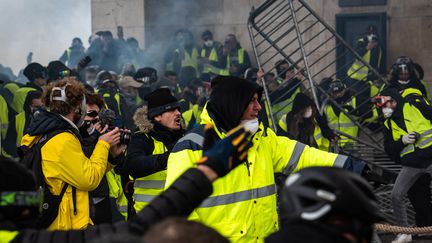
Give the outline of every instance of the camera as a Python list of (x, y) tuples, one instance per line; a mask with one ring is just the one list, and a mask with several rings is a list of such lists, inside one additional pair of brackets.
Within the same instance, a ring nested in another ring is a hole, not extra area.
[[(101, 109), (98, 115), (99, 117), (99, 122), (102, 128), (108, 125), (107, 133), (108, 132), (112, 130), (116, 127), (116, 116), (115, 112), (109, 109), (108, 109), (102, 108), (104, 109)], [(120, 143), (126, 145), (130, 143), (131, 139), (131, 133), (126, 131), (120, 131)]]

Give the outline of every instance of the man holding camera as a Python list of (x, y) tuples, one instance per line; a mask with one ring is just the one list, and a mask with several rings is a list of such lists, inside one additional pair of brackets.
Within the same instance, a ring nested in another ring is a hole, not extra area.
[[(403, 167), (396, 180), (392, 193), (392, 202), (394, 212), (398, 225), (408, 227), (406, 207), (404, 199), (408, 191), (421, 176), (427, 174), (432, 174), (432, 108), (428, 105), (404, 99), (396, 89), (389, 88), (383, 91), (381, 96), (375, 97), (376, 107), (381, 108), (385, 119), (384, 124), (387, 129), (385, 131), (385, 150), (390, 156), (401, 163)], [(393, 242), (410, 242), (412, 237), (406, 234), (399, 234)]]
[[(372, 25), (367, 27), (367, 34), (357, 40), (357, 45), (356, 49), (357, 53), (361, 56), (364, 62), (368, 63), (372, 67), (378, 71), (382, 73), (382, 51), (379, 45), (378, 36), (378, 31), (376, 27)], [(372, 81), (378, 78), (370, 71), (368, 67), (363, 64), (360, 60), (355, 60), (346, 74), (355, 81)]]
[[(119, 144), (120, 138), (120, 129), (117, 128), (100, 136), (90, 157), (86, 156), (82, 148), (82, 139), (78, 129), (83, 125), (86, 112), (85, 87), (73, 78), (69, 77), (47, 85), (44, 102), (49, 111), (42, 111), (32, 122), (29, 127), (28, 132), (23, 138), (21, 144), (31, 148), (42, 139), (47, 140), (40, 150), (42, 174), (50, 193), (54, 195), (61, 195), (57, 215), (52, 222), (47, 223), (50, 230), (60, 230), (83, 229), (92, 224), (89, 207), (89, 192), (97, 187), (106, 171), (109, 151), (114, 157), (118, 155), (125, 149)], [(102, 129), (103, 133), (108, 127)]]
[(138, 127), (138, 131), (133, 135), (132, 140), (128, 148), (126, 161), (123, 167), (123, 172), (129, 174), (135, 179), (134, 190), (134, 197), (135, 203), (134, 207), (137, 212), (141, 211), (151, 200), (162, 192), (165, 185), (167, 160), (172, 148), (175, 144), (184, 134), (181, 123), (181, 118), (180, 105), (177, 99), (173, 96), (168, 88), (159, 88), (147, 95), (145, 99), (148, 103), (147, 107), (138, 108), (134, 116), (135, 125)]

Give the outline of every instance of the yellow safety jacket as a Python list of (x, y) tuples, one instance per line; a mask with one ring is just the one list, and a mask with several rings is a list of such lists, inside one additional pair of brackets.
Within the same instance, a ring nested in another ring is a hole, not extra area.
[[(135, 179), (134, 188), (134, 193), (133, 197), (135, 202), (134, 207), (137, 212), (141, 211), (145, 206), (147, 206), (152, 199), (162, 193), (164, 189), (167, 172), (166, 170), (163, 170), (144, 177), (139, 178)], [(159, 141), (152, 137), (154, 144), (154, 149), (152, 155), (156, 155), (166, 153), (167, 149), (163, 143), (163, 142)]]
[(200, 106), (196, 104), (192, 106), (192, 108), (182, 113), (182, 116), (186, 127), (188, 131), (188, 129), (193, 127), (193, 125), (201, 123), (200, 122), (200, 117), (202, 110), (202, 108), (198, 107)]
[(19, 231), (12, 231), (4, 230), (0, 230), (0, 243), (7, 243), (12, 242), (15, 237), (19, 234)]
[[(328, 153), (287, 138), (278, 136), (270, 129), (266, 129), (261, 125), (259, 130), (252, 138), (253, 144), (248, 153), (247, 163), (239, 166), (224, 177), (217, 180), (213, 183), (214, 193), (207, 199), (191, 214), (190, 218), (203, 223), (213, 228), (233, 242), (264, 242), (265, 237), (278, 230), (278, 217), (276, 209), (276, 190), (274, 178), (274, 173), (282, 172), (288, 175), (303, 168), (313, 166), (336, 166), (343, 167), (346, 161), (346, 156)], [(192, 167), (196, 167), (196, 162), (202, 157), (203, 134), (202, 127), (193, 130), (177, 142), (170, 155), (167, 168), (168, 173), (165, 188), (169, 187), (183, 172)], [(218, 129), (204, 107), (201, 117), (201, 124), (213, 124), (216, 132), (221, 139), (227, 135)]]
[[(203, 73), (212, 73), (218, 75), (220, 74), (220, 69), (219, 69), (211, 64), (209, 63), (207, 63), (203, 65)], [(214, 46), (211, 50), (209, 55), (208, 58), (210, 62), (218, 62), (219, 58), (218, 59), (217, 51), (215, 47)], [(207, 56), (206, 49), (202, 47), (200, 55), (202, 58), (206, 58)]]
[[(59, 195), (65, 182), (69, 184), (60, 204), (58, 216), (48, 228), (50, 230), (70, 230), (75, 229), (77, 230), (84, 229), (89, 225), (93, 224), (90, 217), (89, 200), (89, 191), (96, 189), (107, 169), (107, 164), (110, 144), (100, 139), (97, 143), (89, 159), (85, 156), (80, 143), (77, 137), (69, 132), (63, 132), (53, 137), (45, 143), (41, 150), (42, 164), (42, 168), (45, 180), (52, 194)], [(40, 136), (36, 137), (27, 134), (23, 136), (21, 145), (32, 146), (39, 140)], [(74, 209), (72, 193), (72, 187), (76, 187), (76, 215)]]
[(3, 97), (3, 96), (0, 95), (0, 136), (1, 140), (4, 140), (6, 136), (7, 131), (9, 122), (9, 112), (7, 103)]
[(32, 91), (36, 91), (36, 89), (29, 87), (22, 87), (17, 90), (13, 98), (13, 100), (11, 106), (15, 111), (16, 113), (20, 113), (24, 111), (24, 105), (28, 92)]
[(401, 96), (404, 98), (408, 97), (409, 95), (413, 95), (419, 98), (417, 99), (420, 100), (420, 99), (426, 103), (426, 104), (430, 105), (430, 101), (429, 100), (426, 96), (426, 94), (423, 94), (419, 89), (413, 88), (407, 88), (402, 91)]
[[(225, 69), (219, 69), (219, 75), (225, 76), (229, 76), (230, 75), (230, 71), (229, 70), (231, 66), (231, 63), (230, 56), (228, 53), (227, 58), (226, 65)], [(238, 61), (239, 64), (243, 64), (244, 62), (245, 50), (243, 48), (239, 48), (237, 51)]]
[(15, 123), (16, 133), (17, 137), (16, 142), (17, 147), (20, 146), (22, 137), (23, 137), (24, 133), (25, 126), (26, 120), (26, 116), (24, 111), (15, 116)]
[(290, 97), (277, 103), (273, 104), (272, 105), (272, 110), (276, 120), (280, 120), (284, 114), (286, 114), (292, 110), (293, 102), (298, 93), (301, 93), (302, 91), (300, 85), (295, 89), (295, 90)]
[[(352, 136), (353, 137), (357, 137), (359, 128), (358, 127), (352, 120), (341, 111), (338, 117), (333, 109), (333, 107), (329, 104), (328, 103), (325, 107), (324, 112), (327, 118), (329, 125), (331, 129), (340, 131)], [(347, 143), (354, 142), (353, 140), (343, 136), (341, 136), (341, 138), (338, 142), (341, 147), (345, 146)], [(344, 105), (349, 105), (353, 107), (354, 110), (356, 107), (356, 101), (355, 97), (351, 97), (351, 101)]]
[(423, 149), (428, 147), (432, 145), (432, 123), (427, 119), (423, 115), (416, 107), (412, 105), (408, 102), (405, 102), (403, 109), (403, 113), (406, 130), (399, 127), (391, 118), (386, 120), (384, 124), (391, 131), (393, 140), (396, 141), (400, 140), (402, 136), (411, 132), (416, 132), (420, 134), (420, 136), (414, 144), (408, 144), (401, 150), (400, 155), (401, 158), (406, 155), (415, 152), (416, 148)]
[[(314, 120), (315, 125), (314, 128), (314, 132), (313, 136), (316, 143), (318, 147), (318, 149), (325, 151), (329, 151), (330, 147), (330, 141), (322, 135), (321, 130), (315, 119)], [(283, 131), (288, 132), (288, 129), (286, 120), (287, 114), (285, 114), (279, 121), (279, 126)]]
[(105, 174), (109, 188), (109, 197), (115, 199), (117, 207), (121, 215), (126, 219), (127, 219), (127, 214), (128, 214), (127, 210), (128, 202), (126, 197), (124, 194), (121, 182), (121, 176), (115, 173), (113, 168), (109, 171)]
[[(120, 105), (120, 93), (118, 92), (116, 92), (114, 96), (115, 101), (116, 101), (118, 112), (119, 112), (118, 116), (121, 116), (122, 114), (122, 113)], [(108, 92), (104, 93), (103, 94), (104, 99), (106, 98), (110, 98), (111, 96), (112, 95)], [(110, 108), (106, 102), (105, 103), (105, 108)]]
[[(363, 64), (360, 60), (356, 59), (347, 72), (347, 74), (350, 78), (358, 80), (368, 81), (367, 78), (369, 70), (367, 66)], [(362, 58), (364, 62), (369, 63), (370, 63), (371, 51), (372, 50), (368, 50), (363, 56)], [(382, 63), (381, 62), (382, 56), (382, 51), (380, 47), (379, 52), (379, 57), (378, 64)], [(363, 42), (365, 41), (363, 37), (359, 39), (358, 38), (358, 42)]]

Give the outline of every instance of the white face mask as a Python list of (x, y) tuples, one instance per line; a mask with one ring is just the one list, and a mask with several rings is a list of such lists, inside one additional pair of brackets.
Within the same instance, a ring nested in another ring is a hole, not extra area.
[(304, 114), (303, 115), (304, 118), (310, 118), (312, 115), (312, 109), (309, 105), (309, 108), (308, 106)]
[(391, 108), (386, 107), (382, 108), (382, 110), (384, 118), (390, 118), (392, 115), (394, 111), (392, 108)]
[(246, 131), (248, 131), (254, 134), (258, 131), (259, 127), (259, 122), (257, 117), (256, 119), (248, 120), (242, 120), (240, 124), (244, 126)]
[(398, 80), (399, 83), (405, 85), (409, 83), (411, 81), (409, 80), (405, 80), (407, 81), (402, 80)]
[(208, 41), (204, 41), (204, 45), (208, 47), (214, 46), (213, 45), (213, 40), (206, 40)]

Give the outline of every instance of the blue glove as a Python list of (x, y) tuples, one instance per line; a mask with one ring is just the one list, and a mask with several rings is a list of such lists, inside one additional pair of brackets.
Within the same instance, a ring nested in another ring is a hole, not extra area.
[[(229, 131), (225, 138), (216, 142), (212, 147), (208, 149), (203, 152), (203, 157), (196, 163), (203, 164), (211, 168), (219, 177), (223, 177), (230, 171), (243, 162), (244, 162), (247, 157), (248, 149), (252, 146), (252, 142), (248, 139), (250, 134), (251, 133), (246, 132), (243, 126), (239, 126)], [(208, 138), (207, 134), (213, 133), (213, 125), (206, 125), (205, 130), (205, 138)]]

